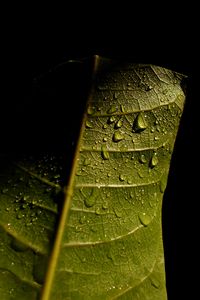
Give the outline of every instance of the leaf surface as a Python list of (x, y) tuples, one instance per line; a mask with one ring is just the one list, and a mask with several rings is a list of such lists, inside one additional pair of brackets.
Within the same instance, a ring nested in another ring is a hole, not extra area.
[(42, 300), (67, 299), (159, 299), (166, 299), (165, 275), (161, 220), (162, 198), (166, 186), (172, 152), (185, 100), (185, 96), (181, 85), (184, 76), (170, 70), (153, 65), (121, 64), (111, 64), (98, 57), (95, 60), (96, 75), (83, 119), (68, 183), (64, 190), (65, 199), (62, 211), (58, 214), (58, 202), (63, 193), (62, 170), (64, 159), (49, 155), (13, 161), (1, 157), (0, 238), (1, 251), (0, 262), (0, 293), (4, 299), (36, 299), (40, 295)]

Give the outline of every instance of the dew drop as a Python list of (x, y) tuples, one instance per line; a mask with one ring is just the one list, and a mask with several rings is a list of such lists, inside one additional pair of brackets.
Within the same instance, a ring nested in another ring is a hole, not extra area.
[(89, 116), (90, 115), (94, 114), (94, 107), (88, 106), (87, 112)]
[(86, 128), (93, 128), (93, 124), (89, 121), (87, 119), (85, 124)]
[(121, 218), (123, 216), (123, 212), (120, 210), (116, 208), (115, 207), (114, 212), (116, 216), (116, 217)]
[(91, 165), (90, 164), (90, 160), (87, 158), (85, 158), (83, 164), (85, 166)]
[(115, 106), (111, 106), (107, 111), (108, 114), (111, 114), (116, 112), (117, 110)]
[(143, 212), (144, 213), (139, 213), (139, 216), (138, 216), (141, 223), (141, 224), (145, 226), (145, 227), (148, 226), (151, 221), (151, 219), (149, 215)]
[(107, 173), (107, 177), (111, 177), (111, 173)]
[(79, 222), (80, 224), (84, 224), (86, 221), (86, 216), (84, 215), (80, 218)]
[(109, 209), (108, 208), (108, 202), (106, 201), (104, 201), (102, 205), (102, 208), (105, 210)]
[(159, 137), (155, 136), (154, 139), (155, 141), (159, 140)]
[(17, 215), (17, 219), (21, 219), (25, 217), (24, 213), (20, 211)]
[(107, 147), (104, 145), (103, 144), (101, 151), (102, 158), (105, 160), (109, 160), (109, 152), (107, 151)]
[(147, 160), (146, 159), (146, 158), (144, 154), (142, 154), (139, 159), (140, 163), (144, 164), (144, 162), (145, 164)]
[(110, 124), (114, 123), (116, 119), (115, 116), (111, 116), (110, 118), (109, 116), (108, 123)]
[(124, 139), (124, 137), (121, 133), (117, 132), (116, 131), (113, 135), (113, 141), (115, 142), (119, 142)]
[(124, 176), (120, 174), (119, 177), (120, 182), (121, 181), (125, 181), (125, 177)]
[(103, 139), (103, 142), (107, 142), (107, 138), (105, 136)]
[(96, 201), (96, 195), (94, 191), (94, 189), (93, 189), (90, 196), (85, 198), (84, 201), (85, 206), (89, 208), (90, 207), (94, 206), (94, 205)]
[(105, 124), (103, 125), (103, 129), (105, 129), (109, 126), (106, 124)]
[(146, 122), (144, 114), (141, 111), (137, 116), (134, 122), (133, 127), (133, 128), (135, 132), (139, 132), (145, 130), (147, 127), (147, 122)]
[(121, 119), (119, 119), (115, 125), (116, 130), (117, 129), (122, 127), (122, 123), (123, 124)]
[(150, 167), (153, 168), (158, 164), (158, 160), (157, 153), (154, 153), (150, 161)]

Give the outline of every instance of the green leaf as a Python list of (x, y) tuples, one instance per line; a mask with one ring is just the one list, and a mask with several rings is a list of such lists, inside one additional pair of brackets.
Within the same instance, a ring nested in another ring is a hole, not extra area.
[[(113, 64), (96, 56), (94, 67), (96, 75), (83, 119), (70, 174), (68, 184), (63, 188), (61, 167), (64, 159), (49, 155), (38, 157), (5, 161), (5, 157), (1, 157), (0, 236), (0, 295), (5, 299), (38, 299), (39, 294), (42, 300), (67, 299), (150, 299), (154, 300), (167, 299), (166, 290), (161, 218), (162, 200), (166, 185), (173, 148), (184, 105), (185, 96), (181, 86), (184, 76), (170, 70), (153, 65), (123, 64)], [(60, 213), (58, 213), (59, 201), (64, 192), (64, 203)]]

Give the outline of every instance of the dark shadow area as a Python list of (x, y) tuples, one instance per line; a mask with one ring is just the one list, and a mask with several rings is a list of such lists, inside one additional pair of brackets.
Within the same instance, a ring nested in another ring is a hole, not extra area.
[[(197, 174), (195, 170), (197, 168), (198, 160), (197, 140), (199, 125), (198, 127), (197, 114), (198, 109), (195, 92), (195, 77), (192, 73), (187, 82), (187, 92), (186, 103), (176, 141), (171, 163), (170, 171), (166, 191), (164, 195), (163, 210), (163, 233), (165, 256), (166, 275), (168, 295), (168, 300), (178, 299), (195, 299), (195, 285), (196, 279), (195, 270), (197, 261), (198, 212), (198, 196), (197, 192), (198, 184)], [(190, 294), (189, 298), (185, 296)]]

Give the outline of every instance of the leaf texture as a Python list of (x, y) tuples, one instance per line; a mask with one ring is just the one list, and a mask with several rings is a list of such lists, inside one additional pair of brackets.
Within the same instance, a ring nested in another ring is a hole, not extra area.
[[(0, 155), (0, 298), (4, 300), (17, 299), (39, 299), (43, 300), (68, 299), (76, 300), (83, 299), (119, 299), (158, 300), (167, 298), (166, 292), (161, 219), (162, 198), (165, 190), (173, 147), (184, 105), (185, 97), (182, 87), (183, 75), (157, 66), (120, 63), (119, 64), (96, 56), (94, 67), (96, 73), (84, 116), (68, 183), (65, 188), (65, 156), (52, 153), (14, 158)], [(66, 200), (62, 206), (62, 197)]]
[(70, 177), (69, 182), (65, 190), (65, 201), (53, 247), (41, 298), (42, 300), (67, 299), (150, 299), (154, 300), (167, 299), (166, 290), (161, 221), (162, 200), (167, 181), (171, 157), (178, 128), (184, 105), (185, 97), (181, 84), (184, 76), (173, 71), (152, 65), (118, 64), (111, 65), (106, 69), (107, 64), (98, 56), (95, 61), (95, 67), (97, 74), (84, 117)]

